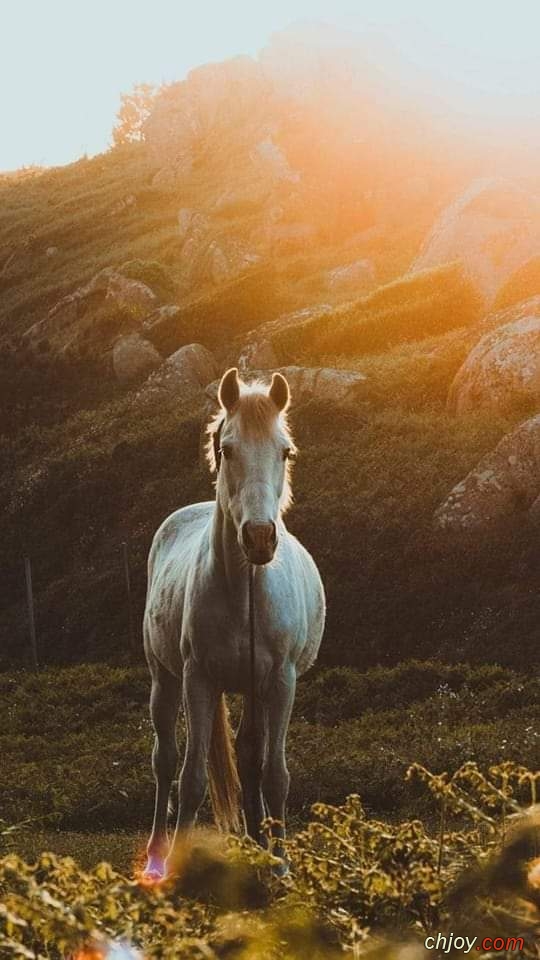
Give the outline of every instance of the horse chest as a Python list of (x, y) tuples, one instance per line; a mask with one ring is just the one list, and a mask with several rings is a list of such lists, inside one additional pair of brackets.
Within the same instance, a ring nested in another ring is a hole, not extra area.
[[(247, 616), (235, 615), (235, 611), (224, 609), (220, 613), (196, 618), (190, 624), (182, 644), (184, 658), (191, 656), (206, 673), (217, 680), (226, 692), (244, 692), (248, 690), (251, 677), (251, 652), (249, 622)], [(263, 688), (271, 672), (289, 657), (291, 648), (291, 638), (279, 624), (263, 625), (255, 623), (255, 673), (257, 685)]]

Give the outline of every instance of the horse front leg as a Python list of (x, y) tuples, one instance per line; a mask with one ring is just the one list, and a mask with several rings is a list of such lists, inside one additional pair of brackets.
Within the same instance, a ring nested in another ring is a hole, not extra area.
[(179, 780), (179, 800), (177, 821), (174, 839), (171, 849), (173, 854), (175, 845), (182, 835), (194, 825), (199, 809), (205, 798), (208, 785), (208, 758), (214, 720), (220, 692), (196, 666), (191, 660), (184, 665), (183, 699), (186, 727), (186, 746), (184, 760)]
[(238, 760), (238, 768), (242, 791), (242, 802), (248, 835), (262, 846), (266, 846), (266, 839), (261, 829), (261, 825), (266, 815), (262, 791), (262, 783), (265, 748), (265, 713), (259, 704), (253, 705), (251, 698), (245, 697), (241, 721), (236, 738), (236, 749)]
[(165, 875), (165, 861), (168, 851), (167, 824), (168, 805), (171, 785), (176, 772), (178, 756), (176, 740), (176, 724), (180, 700), (181, 683), (179, 679), (171, 674), (156, 662), (151, 665), (152, 677), (152, 685), (150, 701), (150, 712), (155, 734), (152, 756), (152, 765), (156, 786), (154, 815), (152, 831), (147, 847), (148, 859), (144, 874), (148, 879), (159, 880)]
[(291, 662), (281, 668), (270, 684), (270, 692), (267, 699), (268, 723), (268, 749), (263, 778), (263, 792), (269, 815), (275, 821), (272, 827), (272, 853), (282, 861), (282, 865), (274, 871), (279, 875), (285, 875), (288, 871), (284, 850), (286, 805), (290, 782), (285, 753), (286, 739), (295, 696), (296, 684), (296, 669)]

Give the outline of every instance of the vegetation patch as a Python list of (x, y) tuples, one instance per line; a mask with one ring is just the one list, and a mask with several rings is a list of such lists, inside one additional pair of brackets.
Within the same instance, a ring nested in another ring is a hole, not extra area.
[[(289, 806), (292, 824), (302, 825), (315, 801), (341, 804), (351, 791), (360, 793), (366, 808), (377, 815), (402, 816), (430, 814), (422, 793), (405, 785), (404, 776), (409, 765), (416, 761), (440, 773), (473, 759), (484, 772), (503, 759), (534, 765), (538, 753), (540, 724), (538, 679), (497, 667), (446, 666), (433, 661), (404, 663), (389, 669), (381, 667), (364, 672), (344, 667), (311, 671), (299, 684), (288, 749), (292, 781)], [(153, 784), (150, 760), (153, 736), (148, 711), (150, 681), (146, 667), (95, 664), (66, 668), (48, 668), (38, 673), (0, 674), (0, 698), (9, 723), (0, 736), (0, 748), (8, 775), (0, 788), (0, 809), (8, 822), (29, 821), (32, 831), (140, 832), (148, 829), (152, 818)], [(185, 742), (182, 719), (177, 730), (180, 749)], [(239, 720), (239, 703), (232, 697), (233, 719)], [(26, 849), (23, 834), (19, 849)]]
[[(519, 764), (495, 765), (486, 777), (473, 763), (437, 777), (416, 763), (407, 775), (430, 793), (440, 821), (435, 834), (418, 819), (390, 824), (368, 816), (358, 795), (350, 795), (342, 806), (314, 805), (310, 822), (286, 845), (292, 874), (281, 882), (272, 877), (273, 857), (246, 840), (199, 833), (183, 841), (174, 852), (169, 880), (156, 886), (141, 882), (138, 862), (126, 876), (103, 861), (85, 872), (72, 858), (43, 853), (32, 865), (5, 849), (16, 846), (16, 833), (6, 827), (0, 834), (5, 850), (0, 862), (0, 951), (4, 956), (102, 958), (120, 955), (135, 958), (273, 958), (277, 956), (330, 960), (346, 953), (398, 958), (405, 943), (412, 960), (423, 957), (425, 936), (465, 929), (482, 957), (491, 954), (484, 941), (487, 933), (501, 945), (497, 956), (511, 957), (521, 945), (520, 956), (535, 957), (535, 933), (538, 923), (536, 836), (538, 821), (522, 809), (535, 795), (537, 776)], [(445, 954), (461, 955), (450, 947)]]
[(470, 325), (479, 318), (481, 305), (470, 281), (466, 279), (460, 265), (452, 263), (445, 266), (406, 276), (379, 288), (370, 295), (322, 316), (289, 326), (274, 335), (272, 339), (282, 363), (292, 363), (299, 353), (314, 363), (326, 354), (358, 355), (380, 352), (402, 342), (422, 340), (430, 336), (445, 334), (449, 330)]

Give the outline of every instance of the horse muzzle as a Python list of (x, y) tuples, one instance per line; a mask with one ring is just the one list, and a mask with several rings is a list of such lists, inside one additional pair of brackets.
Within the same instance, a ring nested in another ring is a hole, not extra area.
[(263, 565), (270, 562), (273, 558), (277, 545), (277, 531), (275, 523), (271, 522), (267, 523), (257, 523), (247, 522), (242, 525), (241, 532), (241, 543), (248, 561), (256, 565)]

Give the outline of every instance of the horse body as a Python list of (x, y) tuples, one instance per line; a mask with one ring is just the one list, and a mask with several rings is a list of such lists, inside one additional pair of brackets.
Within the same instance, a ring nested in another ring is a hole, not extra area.
[[(164, 522), (154, 538), (149, 561), (149, 585), (144, 627), (147, 655), (155, 659), (181, 680), (184, 663), (192, 659), (228, 693), (249, 693), (249, 625), (246, 566), (239, 568), (237, 581), (230, 584), (223, 576), (219, 564), (214, 563), (209, 549), (217, 504), (213, 501), (187, 507), (177, 511)], [(287, 658), (293, 663), (299, 676), (311, 666), (317, 656), (324, 620), (324, 601), (319, 574), (311, 555), (282, 523), (278, 545), (272, 564), (258, 569), (255, 581), (256, 631), (256, 672), (258, 692), (264, 697), (271, 672)]]
[[(152, 677), (151, 713), (156, 735), (153, 757), (156, 791), (154, 825), (149, 844), (148, 875), (163, 876), (167, 851), (166, 818), (168, 796), (177, 761), (174, 727), (181, 698), (186, 716), (187, 746), (179, 784), (178, 832), (191, 826), (206, 792), (208, 770), (215, 816), (227, 829), (236, 826), (235, 797), (238, 783), (224, 698), (226, 692), (243, 694), (244, 710), (236, 740), (243, 809), (249, 834), (262, 843), (261, 822), (267, 814), (283, 822), (289, 778), (285, 760), (285, 740), (294, 698), (296, 679), (315, 661), (324, 628), (325, 602), (321, 579), (311, 555), (286, 528), (280, 512), (288, 499), (288, 474), (285, 451), (293, 444), (280, 411), (287, 405), (256, 389), (244, 406), (235, 370), (224, 376), (220, 391), (223, 416), (214, 426), (236, 451), (219, 470), (216, 500), (189, 506), (173, 513), (156, 532), (149, 557), (147, 602), (144, 623), (145, 650)], [(250, 667), (249, 565), (255, 563), (252, 583), (255, 618), (254, 674)], [(251, 439), (245, 428), (250, 406), (258, 409), (258, 427)], [(283, 826), (275, 825), (276, 855), (282, 854)]]

